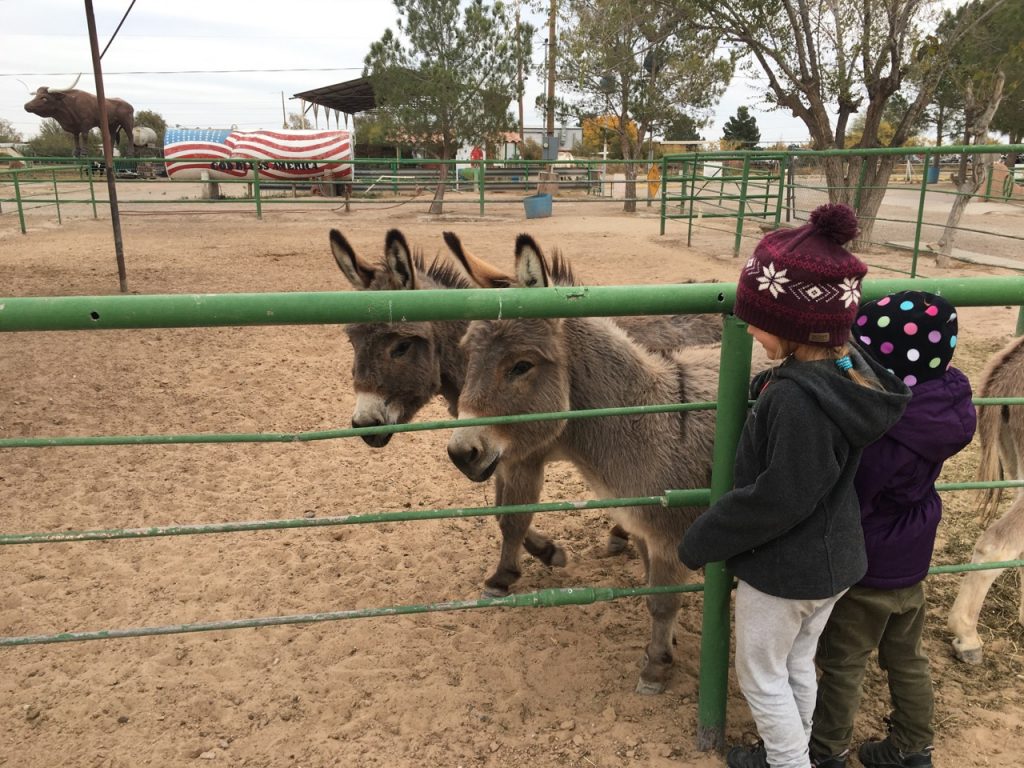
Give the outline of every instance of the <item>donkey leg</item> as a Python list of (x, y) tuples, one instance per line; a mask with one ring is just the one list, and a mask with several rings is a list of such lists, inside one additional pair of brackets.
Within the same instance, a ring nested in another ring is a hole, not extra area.
[[(982, 641), (977, 632), (977, 625), (984, 600), (990, 588), (1003, 569), (968, 572), (965, 576), (947, 621), (948, 626), (955, 636), (952, 642), (955, 657), (967, 663), (980, 664), (983, 658)], [(1024, 501), (1018, 499), (1010, 508), (1005, 515), (989, 527), (979, 539), (974, 548), (972, 563), (998, 562), (1018, 558), (1024, 548)], [(1024, 618), (1024, 596), (1022, 596), (1022, 618)]]
[[(499, 562), (495, 572), (485, 580), (485, 595), (491, 597), (507, 596), (512, 585), (522, 576), (519, 561), (521, 547), (525, 546), (527, 551), (549, 565), (564, 565), (566, 561), (564, 550), (531, 528), (532, 514), (501, 515), (499, 522), (502, 538)], [(502, 469), (495, 479), (495, 497), (498, 506), (535, 503), (539, 498), (543, 479), (543, 465), (528, 465)]]
[[(651, 618), (651, 637), (645, 653), (644, 665), (636, 687), (636, 692), (642, 694), (657, 694), (663, 691), (669, 677), (674, 660), (673, 653), (675, 626), (682, 599), (682, 593), (668, 593), (647, 596), (647, 605)], [(648, 586), (661, 586), (687, 582), (688, 570), (679, 562), (675, 548), (667, 543), (646, 541), (648, 565)]]
[(619, 525), (615, 524), (609, 533), (605, 551), (606, 556), (612, 556), (620, 554), (626, 550), (629, 542), (629, 535), (627, 531)]

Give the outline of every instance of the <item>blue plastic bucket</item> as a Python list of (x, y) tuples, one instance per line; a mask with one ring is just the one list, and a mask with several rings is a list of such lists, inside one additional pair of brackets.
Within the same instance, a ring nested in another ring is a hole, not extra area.
[(549, 217), (552, 215), (552, 195), (547, 193), (541, 193), (526, 197), (523, 201), (526, 217), (527, 219)]
[(939, 167), (929, 164), (927, 168), (927, 183), (935, 183), (939, 181)]

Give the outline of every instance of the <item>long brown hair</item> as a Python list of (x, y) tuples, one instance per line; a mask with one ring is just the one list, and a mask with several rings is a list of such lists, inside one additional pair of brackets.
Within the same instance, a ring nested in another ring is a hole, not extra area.
[[(780, 338), (781, 348), (784, 358), (794, 356), (799, 349), (811, 350), (812, 354), (808, 359), (826, 359), (835, 362), (842, 358), (850, 355), (850, 348), (847, 344), (826, 348), (804, 344)], [(853, 367), (845, 368), (839, 369), (854, 382), (862, 386), (881, 391), (882, 386), (875, 377), (866, 376)]]

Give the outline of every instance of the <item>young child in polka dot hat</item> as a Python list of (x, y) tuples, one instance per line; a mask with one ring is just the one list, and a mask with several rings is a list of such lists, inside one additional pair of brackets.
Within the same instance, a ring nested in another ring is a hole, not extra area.
[(957, 343), (958, 323), (956, 309), (941, 296), (919, 291), (903, 291), (866, 304), (860, 309), (853, 326), (854, 336), (863, 349), (902, 380), (909, 387), (941, 377), (948, 367)]
[(912, 394), (903, 415), (882, 438), (864, 449), (855, 479), (868, 562), (867, 574), (837, 602), (819, 641), (816, 661), (821, 672), (810, 744), (812, 764), (818, 768), (840, 768), (846, 765), (867, 662), (876, 648), (888, 675), (892, 701), (891, 730), (886, 739), (862, 742), (857, 756), (864, 767), (901, 766), (931, 768), (934, 700), (928, 660), (922, 649), (925, 603), (923, 581), (929, 568), (942, 506), (934, 485), (945, 461), (971, 442), (977, 422), (968, 377), (950, 364), (957, 342), (958, 325), (956, 308), (940, 296), (918, 291), (903, 291), (863, 305), (853, 323), (852, 338), (872, 358), (905, 382)]

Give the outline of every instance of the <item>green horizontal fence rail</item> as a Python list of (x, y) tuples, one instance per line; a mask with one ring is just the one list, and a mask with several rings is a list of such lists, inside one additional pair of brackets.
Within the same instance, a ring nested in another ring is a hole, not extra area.
[[(0, 297), (0, 332), (54, 331), (472, 319), (556, 316), (609, 316), (731, 311), (735, 284), (688, 284), (664, 286), (629, 286), (427, 291), (69, 297)], [(721, 563), (707, 568), (705, 584), (620, 589), (588, 587), (554, 590), (500, 598), (260, 618), (159, 627), (0, 638), (0, 646), (8, 646), (192, 632), (498, 606), (546, 606), (580, 604), (667, 591), (705, 591), (705, 616), (702, 634), (698, 738), (702, 750), (723, 745), (729, 640), (728, 598), (732, 578)], [(729, 316), (723, 335), (718, 415), (711, 489), (666, 490), (663, 496), (463, 510), (427, 510), (417, 513), (387, 513), (306, 520), (278, 520), (204, 526), (168, 526), (160, 528), (3, 535), (0, 545), (122, 539), (352, 524), (387, 520), (649, 505), (703, 505), (730, 488), (732, 461), (746, 409), (751, 343), (742, 323)], [(864, 301), (912, 288), (937, 292), (959, 306), (1024, 305), (1024, 277), (871, 280), (863, 285)], [(204, 442), (222, 439), (273, 442), (352, 436), (357, 430), (330, 430), (313, 433), (230, 436), (119, 436), (104, 438), (9, 438), (0, 447), (54, 447), (73, 444), (134, 443), (146, 438), (168, 442)], [(1016, 562), (956, 567), (964, 570), (1016, 566)], [(991, 487), (997, 484), (963, 483), (961, 489)], [(541, 418), (565, 418), (566, 414), (542, 414)], [(708, 404), (687, 404), (691, 408), (712, 407)], [(582, 412), (572, 418), (600, 415)]]
[[(714, 313), (730, 312), (735, 298), (735, 283), (617, 286), (441, 290), (239, 294), (136, 295), (0, 298), (0, 332), (284, 325), (541, 317), (621, 316), (640, 314)], [(901, 278), (869, 280), (863, 284), (863, 301), (869, 301), (899, 290), (919, 290), (939, 293), (956, 305), (981, 306), (995, 304), (1024, 305), (1024, 279), (1017, 276), (926, 279)]]

